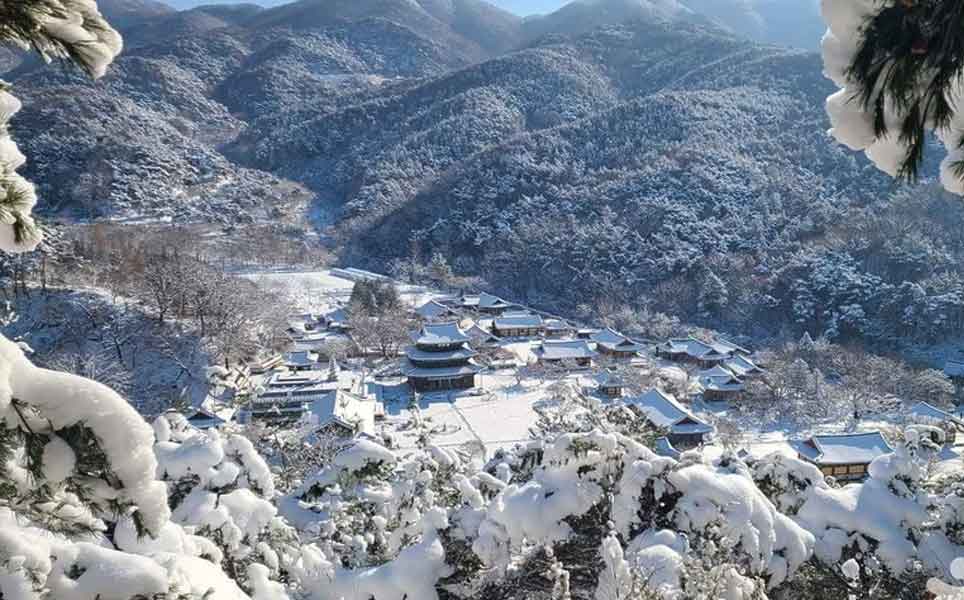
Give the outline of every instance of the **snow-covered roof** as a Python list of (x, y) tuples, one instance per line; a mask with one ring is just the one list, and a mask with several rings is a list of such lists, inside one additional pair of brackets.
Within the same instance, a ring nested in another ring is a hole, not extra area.
[(284, 354), (284, 364), (290, 368), (299, 368), (315, 366), (318, 360), (318, 355), (312, 351), (306, 350), (301, 351), (289, 352)]
[(450, 345), (468, 342), (470, 339), (460, 327), (457, 322), (447, 322), (445, 323), (427, 324), (423, 326), (421, 330), (413, 334), (412, 338), (415, 343), (421, 345)]
[(348, 318), (347, 311), (343, 308), (338, 308), (327, 313), (323, 317), (324, 321), (330, 326), (347, 326), (348, 322)]
[(432, 300), (416, 309), (416, 313), (420, 316), (426, 319), (432, 319), (453, 314), (453, 310), (448, 307), (435, 300)]
[(458, 304), (463, 307), (470, 308), (479, 306), (480, 297), (477, 295), (464, 295), (459, 299)]
[(659, 437), (655, 442), (654, 449), (657, 455), (672, 458), (677, 460), (681, 457), (681, 453), (674, 447), (672, 445), (668, 438), (664, 437)]
[(590, 335), (590, 339), (598, 344), (598, 346), (614, 352), (639, 352), (644, 349), (643, 345), (636, 342), (608, 327)]
[(741, 391), (745, 388), (743, 382), (730, 371), (722, 366), (717, 365), (709, 369), (700, 372), (698, 377), (700, 384), (705, 390), (724, 391)]
[(716, 337), (708, 343), (713, 349), (722, 354), (742, 354), (749, 355), (752, 353), (749, 350), (741, 346), (721, 337)]
[(490, 331), (480, 326), (477, 323), (472, 325), (472, 327), (466, 330), (466, 334), (475, 342), (488, 343), (496, 343), (501, 341), (501, 338), (497, 337)]
[(541, 328), (544, 324), (542, 317), (540, 315), (518, 312), (520, 313), (507, 313), (494, 319), (494, 328), (499, 329)]
[(483, 309), (490, 308), (507, 308), (513, 305), (498, 297), (484, 292), (479, 295), (478, 302), (478, 306)]
[(763, 369), (750, 359), (740, 354), (737, 354), (723, 362), (723, 366), (730, 371), (739, 377), (742, 377), (753, 374), (762, 373)]
[(431, 352), (422, 350), (414, 346), (410, 346), (405, 349), (406, 356), (411, 360), (425, 362), (445, 362), (455, 360), (467, 360), (477, 355), (477, 353), (466, 346), (462, 346), (452, 350), (436, 352)]
[(964, 377), (964, 360), (956, 360), (950, 359), (945, 362), (944, 373), (949, 377)]
[(692, 338), (669, 339), (662, 347), (664, 351), (674, 354), (685, 354), (699, 359), (712, 356), (716, 357), (723, 356), (706, 343), (700, 340)]
[(668, 429), (673, 433), (685, 434), (696, 433), (709, 433), (713, 430), (711, 426), (697, 417), (680, 404), (675, 398), (656, 389), (652, 389), (641, 396), (634, 398), (627, 399), (626, 402), (636, 406), (646, 414), (648, 420), (658, 427)]
[(417, 367), (409, 363), (402, 368), (403, 373), (409, 377), (424, 379), (448, 379), (477, 374), (483, 370), (480, 366), (471, 363), (464, 365), (437, 368)]
[(205, 429), (217, 427), (226, 423), (224, 419), (206, 408), (200, 407), (185, 417), (192, 426), (201, 429)]
[(573, 326), (564, 320), (557, 318), (546, 318), (544, 321), (545, 325), (548, 330), (557, 331), (569, 331), (573, 330)]
[(603, 342), (611, 344), (618, 344), (627, 338), (610, 327), (606, 328), (595, 332), (591, 334), (590, 339), (598, 343)]
[(964, 427), (964, 419), (961, 418), (951, 413), (938, 408), (925, 402), (921, 401), (911, 407), (908, 411), (910, 415), (928, 420), (933, 420), (941, 422), (948, 422), (958, 426)]
[(625, 381), (617, 374), (607, 370), (596, 375), (595, 380), (599, 387), (625, 387)]
[(375, 434), (375, 417), (378, 407), (376, 401), (368, 399), (343, 391), (334, 391), (314, 400), (311, 405), (309, 418), (313, 425), (320, 427), (334, 421), (339, 421), (349, 426), (359, 433)]
[(798, 443), (796, 449), (804, 458), (818, 464), (831, 465), (868, 464), (879, 456), (893, 452), (892, 448), (878, 431), (874, 432), (814, 435), (808, 440)]
[(593, 358), (598, 354), (591, 348), (586, 340), (545, 340), (536, 353), (544, 360), (571, 360)]
[(306, 371), (295, 373), (284, 373), (276, 374), (268, 379), (263, 385), (263, 389), (257, 394), (256, 400), (268, 401), (283, 398), (289, 395), (300, 397), (309, 397), (340, 389), (350, 389), (354, 383), (354, 376), (351, 372), (343, 371), (337, 374), (337, 380), (329, 380), (328, 370), (322, 371)]

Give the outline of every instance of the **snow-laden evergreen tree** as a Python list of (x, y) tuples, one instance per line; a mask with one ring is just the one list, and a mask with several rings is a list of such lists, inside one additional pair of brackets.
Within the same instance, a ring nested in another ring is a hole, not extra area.
[(157, 418), (153, 424), (156, 441), (154, 449), (158, 462), (158, 475), (168, 483), (169, 504), (172, 509), (172, 521), (193, 530), (216, 545), (217, 551), (211, 551), (207, 558), (222, 566), (232, 579), (244, 587), (254, 590), (257, 581), (282, 579), (295, 584), (305, 561), (297, 532), (279, 517), (274, 503), (275, 489), (272, 474), (267, 464), (248, 439), (238, 434), (222, 433), (214, 429), (203, 432), (195, 428), (179, 413), (168, 413)]
[(955, 0), (822, 0), (822, 10), (828, 29), (822, 42), (825, 73), (841, 89), (827, 99), (827, 109), (833, 126), (832, 133), (838, 141), (855, 150), (862, 150), (882, 170), (893, 176), (916, 179), (923, 157), (928, 134), (934, 131), (944, 144), (948, 154), (941, 165), (941, 181), (948, 190), (960, 194), (964, 193), (964, 89), (964, 6)]
[[(0, 14), (0, 41), (27, 49), (33, 48), (46, 60), (67, 59), (95, 78), (102, 76), (122, 47), (121, 37), (100, 14), (94, 0), (29, 0), (5, 4)], [(30, 213), (37, 200), (33, 185), (16, 172), (26, 162), (9, 133), (9, 121), (19, 110), (22, 104), (10, 93), (8, 84), (0, 82), (0, 225), (0, 250), (14, 252), (33, 249), (40, 242), (40, 233)]]

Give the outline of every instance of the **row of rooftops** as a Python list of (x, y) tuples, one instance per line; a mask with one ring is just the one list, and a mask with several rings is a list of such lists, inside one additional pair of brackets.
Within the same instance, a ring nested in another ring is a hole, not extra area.
[(706, 341), (691, 336), (687, 338), (674, 338), (657, 345), (657, 352), (673, 356), (683, 356), (702, 361), (721, 361), (739, 355), (748, 356), (752, 354), (749, 350), (732, 342), (719, 337)]

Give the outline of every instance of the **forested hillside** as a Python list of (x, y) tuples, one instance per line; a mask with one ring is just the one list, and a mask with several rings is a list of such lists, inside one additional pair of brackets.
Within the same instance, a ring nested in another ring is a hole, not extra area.
[[(825, 135), (823, 100), (833, 88), (814, 53), (748, 42), (713, 24), (710, 8), (667, 11), (671, 4), (608, 2), (598, 21), (578, 16), (590, 5), (576, 4), (543, 19), (521, 20), (481, 2), (340, 1), (323, 9), (313, 0), (271, 9), (247, 5), (207, 7), (173, 14), (151, 4), (127, 6), (126, 51), (98, 84), (29, 61), (7, 74), (26, 101), (16, 123), (29, 159), (25, 173), (41, 185), (41, 212), (50, 217), (196, 222), (228, 227), (260, 221), (285, 223), (289, 237), (321, 232), (345, 262), (398, 273), (441, 253), (460, 275), (473, 276), (514, 299), (566, 311), (612, 300), (635, 309), (666, 312), (690, 322), (765, 336), (810, 333), (887, 343), (953, 340), (964, 332), (953, 315), (963, 300), (955, 259), (964, 253), (952, 230), (961, 209), (932, 190), (889, 202), (895, 184)], [(935, 203), (947, 204), (929, 233), (923, 223), (896, 237), (909, 245), (890, 261), (870, 256), (866, 218), (882, 215), (909, 224)], [(884, 325), (875, 316), (885, 310), (904, 315), (904, 326)], [(934, 254), (926, 268), (906, 267)]]

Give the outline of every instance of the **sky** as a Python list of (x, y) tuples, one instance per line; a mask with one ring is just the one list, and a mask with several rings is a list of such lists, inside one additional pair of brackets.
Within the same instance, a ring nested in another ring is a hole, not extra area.
[(555, 10), (567, 3), (567, 0), (488, 0), (503, 9), (521, 16), (527, 16), (535, 14), (545, 14)]

